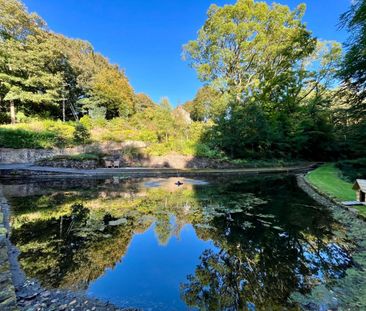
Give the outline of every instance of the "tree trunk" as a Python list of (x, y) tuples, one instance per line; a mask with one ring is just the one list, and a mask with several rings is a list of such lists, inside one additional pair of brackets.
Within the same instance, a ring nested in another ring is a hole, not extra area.
[(11, 124), (15, 124), (16, 122), (15, 107), (14, 102), (12, 99), (10, 102), (10, 112), (11, 120)]
[(63, 114), (62, 119), (64, 123), (66, 118), (65, 111), (65, 99), (63, 99), (62, 106), (62, 116)]

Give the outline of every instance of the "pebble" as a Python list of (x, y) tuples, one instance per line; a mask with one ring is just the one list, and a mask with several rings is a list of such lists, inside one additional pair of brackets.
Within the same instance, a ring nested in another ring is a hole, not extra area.
[(52, 290), (45, 290), (40, 287), (39, 284), (27, 281), (23, 286), (17, 289), (18, 307), (20, 311), (94, 311), (98, 310), (109, 311), (130, 311), (136, 309), (130, 309), (118, 308), (108, 302), (100, 301), (96, 299), (89, 299), (81, 293), (75, 293), (70, 291)]
[(70, 306), (76, 303), (77, 301), (78, 300), (74, 300), (69, 303)]

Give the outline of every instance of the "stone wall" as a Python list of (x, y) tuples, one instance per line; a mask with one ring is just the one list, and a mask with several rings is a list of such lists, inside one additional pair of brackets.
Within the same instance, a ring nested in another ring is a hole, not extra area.
[(82, 160), (82, 161), (66, 159), (56, 159), (52, 160), (44, 160), (37, 164), (41, 166), (52, 167), (69, 168), (80, 169), (96, 169), (98, 166), (98, 161), (94, 160)]
[(0, 310), (18, 310), (16, 301), (15, 289), (13, 285), (12, 276), (10, 265), (8, 247), (9, 247), (8, 234), (9, 227), (7, 225), (6, 217), (8, 217), (9, 206), (6, 200), (2, 194), (2, 190), (0, 187)]
[(145, 142), (135, 141), (127, 141), (119, 143), (113, 142), (109, 142), (99, 143), (82, 146), (60, 149), (62, 148), (46, 149), (20, 149), (0, 148), (0, 164), (23, 163), (33, 163), (39, 160), (51, 158), (56, 156), (65, 155), (72, 155), (84, 153), (92, 153), (94, 152), (107, 153), (115, 151), (122, 150), (127, 147), (141, 148), (145, 148), (146, 146)]

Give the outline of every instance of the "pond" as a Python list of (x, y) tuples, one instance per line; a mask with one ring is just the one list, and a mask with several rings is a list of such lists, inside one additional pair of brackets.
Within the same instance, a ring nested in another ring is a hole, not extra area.
[(330, 210), (317, 204), (297, 187), (295, 177), (286, 175), (237, 176), (197, 178), (152, 178), (126, 179), (117, 177), (108, 179), (74, 179), (14, 183), (3, 187), (11, 205), (11, 240), (20, 251), (19, 262), (27, 277), (36, 279), (46, 288), (85, 291), (89, 296), (107, 301), (121, 307), (134, 307), (146, 310), (239, 310), (297, 309), (300, 305), (299, 297), (304, 297), (321, 284), (330, 287), (335, 280), (343, 278), (352, 263), (345, 231), (341, 223), (334, 219)]

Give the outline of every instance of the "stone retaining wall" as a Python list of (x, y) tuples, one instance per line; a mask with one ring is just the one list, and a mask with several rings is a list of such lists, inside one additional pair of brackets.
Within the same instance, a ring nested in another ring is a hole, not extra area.
[(39, 149), (22, 149), (0, 148), (0, 164), (23, 163), (33, 163), (39, 160), (44, 159), (51, 158), (56, 156), (67, 155), (72, 155), (84, 153), (92, 153), (94, 152), (107, 153), (115, 151), (122, 150), (127, 147), (140, 148), (144, 148), (147, 146), (144, 142), (136, 141), (126, 141), (121, 143), (113, 142), (108, 142), (92, 144), (83, 146), (79, 146), (71, 148), (67, 148)]
[(8, 233), (9, 228), (7, 224), (7, 220), (9, 208), (8, 204), (6, 200), (2, 194), (2, 190), (0, 187), (0, 310), (18, 310), (17, 306), (15, 290), (13, 283), (8, 249), (9, 248)]

